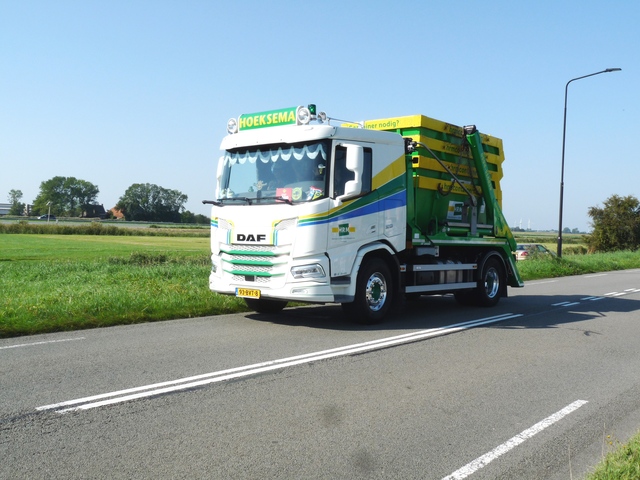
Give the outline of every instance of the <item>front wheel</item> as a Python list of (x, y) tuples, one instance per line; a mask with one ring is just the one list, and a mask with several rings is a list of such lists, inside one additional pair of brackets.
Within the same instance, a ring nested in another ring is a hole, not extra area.
[(393, 298), (393, 287), (390, 269), (384, 261), (378, 258), (374, 258), (362, 265), (358, 274), (356, 282), (356, 292), (354, 302), (342, 304), (344, 311), (349, 315), (353, 317), (356, 322), (363, 324), (375, 324), (380, 322), (390, 309)]
[(265, 299), (245, 298), (245, 303), (250, 309), (260, 313), (277, 313), (284, 309), (288, 302), (283, 300)]
[(488, 307), (494, 306), (498, 303), (503, 290), (506, 285), (506, 278), (502, 264), (497, 258), (490, 258), (485, 263), (482, 270), (480, 280), (478, 286), (476, 299), (479, 306)]

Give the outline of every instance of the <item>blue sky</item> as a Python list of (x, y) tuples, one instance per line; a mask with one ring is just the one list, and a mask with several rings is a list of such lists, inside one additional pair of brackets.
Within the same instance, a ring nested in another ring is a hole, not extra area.
[(115, 0), (71, 1), (0, 0), (0, 202), (6, 202), (9, 190), (19, 189), (30, 204), (39, 192), (40, 183), (56, 176), (73, 176), (99, 186), (98, 202), (110, 209), (133, 183), (151, 183), (189, 195), (187, 210), (208, 215), (209, 209), (200, 202), (213, 196), (215, 166), (227, 119), (243, 113), (314, 103), (332, 117), (355, 120), (422, 114), (458, 125), (475, 124), (480, 131), (503, 138), (506, 159), (502, 184), (504, 213), (511, 227), (557, 230), (562, 146), (562, 127), (565, 83), (571, 79), (616, 66), (623, 70), (576, 81), (569, 86), (567, 127), (563, 227), (589, 229), (588, 207), (602, 204), (611, 194), (639, 196), (640, 154), (635, 142), (640, 132), (640, 37), (637, 26), (640, 15), (639, 1), (445, 1), (243, 1), (236, 2)]

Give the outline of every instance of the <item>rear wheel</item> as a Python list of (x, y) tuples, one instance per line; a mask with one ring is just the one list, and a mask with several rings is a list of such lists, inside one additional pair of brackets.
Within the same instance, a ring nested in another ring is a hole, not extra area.
[(288, 302), (283, 300), (266, 299), (244, 298), (245, 302), (249, 308), (257, 312), (262, 313), (277, 313), (283, 310), (286, 306)]
[(485, 263), (481, 272), (481, 276), (476, 295), (478, 306), (491, 307), (496, 305), (501, 297), (503, 288), (506, 284), (506, 279), (502, 263), (496, 258), (490, 258)]
[(356, 292), (354, 302), (342, 304), (344, 310), (348, 315), (352, 316), (356, 322), (363, 324), (375, 324), (380, 322), (387, 313), (391, 305), (393, 298), (393, 288), (390, 269), (384, 261), (378, 258), (373, 258), (362, 265), (357, 277)]

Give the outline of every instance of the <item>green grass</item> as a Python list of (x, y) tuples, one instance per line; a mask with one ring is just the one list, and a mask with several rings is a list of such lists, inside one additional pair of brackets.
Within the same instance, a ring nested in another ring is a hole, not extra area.
[(638, 433), (627, 443), (618, 447), (617, 449), (607, 454), (600, 464), (596, 466), (593, 472), (586, 476), (586, 480), (636, 480), (640, 479), (640, 433)]
[(587, 255), (563, 255), (562, 259), (554, 256), (540, 256), (517, 262), (518, 270), (525, 281), (547, 278), (594, 273), (598, 272), (640, 268), (640, 252), (622, 251)]
[(97, 235), (120, 236), (173, 236), (208, 237), (210, 229), (208, 225), (200, 225), (162, 224), (158, 225), (139, 222), (103, 221), (90, 221), (79, 219), (72, 219), (61, 223), (55, 222), (50, 223), (45, 221), (33, 223), (25, 220), (7, 221), (0, 222), (0, 233), (23, 234), (47, 234), (70, 235)]
[(209, 247), (209, 237), (138, 236), (69, 235), (46, 234), (42, 235), (17, 234), (15, 235), (0, 235), (0, 262), (7, 261), (13, 262), (26, 261), (69, 261), (104, 260), (112, 256), (125, 256), (135, 252), (148, 252), (153, 253), (170, 251), (179, 256), (202, 255), (208, 255)]
[(210, 267), (208, 238), (174, 237), (123, 237), (72, 235), (0, 235), (0, 337), (5, 337), (160, 320), (221, 314), (247, 310), (242, 300), (227, 296), (215, 295), (208, 288), (208, 276)]

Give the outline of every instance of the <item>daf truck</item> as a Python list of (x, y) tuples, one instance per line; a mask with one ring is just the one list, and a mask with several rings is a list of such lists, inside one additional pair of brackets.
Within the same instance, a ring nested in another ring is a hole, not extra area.
[(243, 298), (250, 309), (266, 313), (280, 312), (289, 302), (340, 303), (348, 316), (363, 324), (377, 323), (385, 317), (397, 299), (422, 295), (453, 294), (460, 304), (491, 307), (508, 294), (507, 287), (523, 287), (514, 256), (516, 243), (501, 210), (502, 140), (479, 132), (474, 125), (461, 127), (418, 114), (355, 123), (334, 119), (310, 105), (241, 115), (229, 121), (217, 165), (215, 199), (203, 201), (211, 204), (211, 256), (210, 291)]

